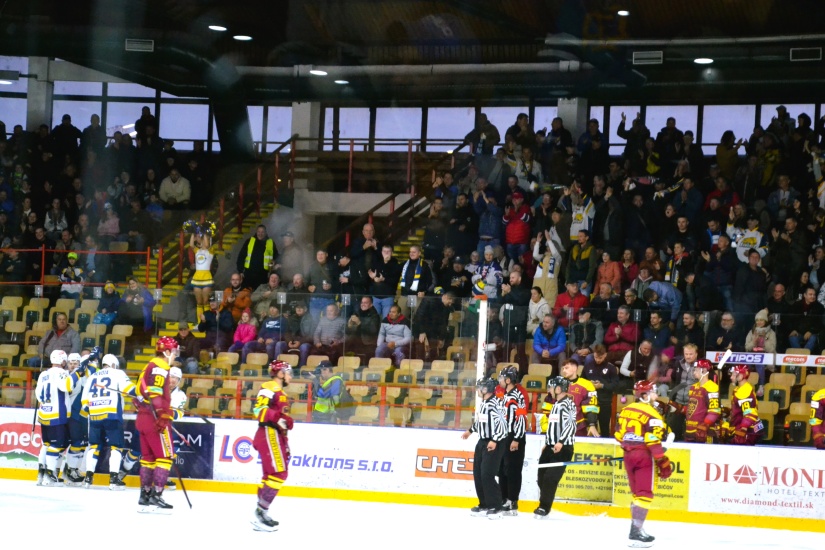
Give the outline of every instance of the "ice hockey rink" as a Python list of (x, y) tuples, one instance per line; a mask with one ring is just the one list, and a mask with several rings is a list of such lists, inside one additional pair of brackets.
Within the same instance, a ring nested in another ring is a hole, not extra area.
[[(285, 544), (308, 548), (352, 548), (365, 545), (386, 548), (472, 548), (494, 541), (495, 537), (516, 533), (525, 544), (575, 543), (601, 549), (626, 547), (630, 520), (598, 516), (575, 516), (553, 511), (549, 520), (535, 520), (529, 512), (497, 520), (470, 517), (468, 510), (455, 508), (335, 500), (332, 493), (329, 499), (278, 497), (273, 504), (269, 514), (281, 523), (278, 532), (254, 532), (250, 523), (255, 504), (255, 495), (188, 491), (194, 508), (189, 509), (182, 490), (167, 491), (163, 497), (175, 507), (171, 515), (141, 514), (137, 512), (138, 490), (110, 491), (103, 486), (90, 489), (37, 487), (34, 482), (2, 479), (0, 483), (0, 516), (9, 542), (14, 539), (13, 530), (26, 540), (43, 535), (52, 538), (61, 534), (93, 533), (94, 540), (107, 544), (138, 544), (140, 540), (191, 548), (216, 548), (216, 544), (227, 543), (243, 548), (247, 544)], [(821, 550), (825, 535), (817, 533), (655, 521), (648, 521), (644, 529), (657, 538), (653, 547), (673, 549), (698, 548), (704, 550), (737, 548)]]

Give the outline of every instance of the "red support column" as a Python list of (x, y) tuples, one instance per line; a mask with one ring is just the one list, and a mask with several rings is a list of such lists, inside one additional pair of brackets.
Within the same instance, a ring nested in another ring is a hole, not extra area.
[(150, 276), (151, 278), (150, 270), (151, 252), (151, 248), (147, 246), (146, 255), (146, 287), (149, 288), (150, 284)]
[(183, 278), (183, 267), (185, 250), (184, 235), (182, 231), (179, 234), (179, 247), (178, 270), (178, 284), (182, 284)]

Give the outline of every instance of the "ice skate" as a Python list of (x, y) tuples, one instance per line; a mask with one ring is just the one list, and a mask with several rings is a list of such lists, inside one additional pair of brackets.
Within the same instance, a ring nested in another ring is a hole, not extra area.
[(84, 478), (77, 469), (68, 469), (66, 472), (66, 486), (78, 487), (84, 484)]
[(488, 509), (486, 514), (486, 518), (492, 520), (496, 520), (501, 519), (502, 515), (502, 511), (501, 508), (490, 508), (492, 509)]
[(122, 481), (123, 481), (125, 477), (129, 474), (128, 470), (127, 470), (122, 467), (121, 468), (118, 473), (118, 478)]
[(254, 518), (251, 522), (255, 531), (265, 531), (269, 532), (278, 530), (279, 523), (271, 518), (266, 511), (259, 507), (257, 507), (254, 513)]
[(126, 484), (119, 477), (118, 473), (111, 473), (110, 475), (109, 490), (123, 490), (126, 488)]
[(93, 472), (86, 472), (86, 473), (85, 477), (83, 481), (83, 485), (84, 489), (90, 489), (94, 482), (94, 476)]
[(656, 538), (648, 534), (642, 529), (638, 529), (634, 527), (631, 527), (628, 546), (634, 548), (648, 548), (652, 546), (655, 539)]
[(147, 489), (141, 488), (141, 491), (138, 504), (138, 513), (155, 513), (155, 506), (151, 503), (152, 489)]
[(49, 487), (63, 487), (63, 483), (60, 482), (54, 472), (48, 469), (45, 469), (44, 476), (42, 485)]
[(508, 517), (514, 517), (518, 516), (518, 503), (507, 500), (502, 507), (501, 511), (503, 516)]
[(165, 490), (172, 491), (176, 490), (176, 485), (174, 481), (170, 479), (168, 479), (165, 485)]
[(149, 499), (150, 505), (155, 507), (154, 513), (167, 514), (171, 514), (173, 507), (171, 504), (166, 503), (162, 497), (162, 493), (158, 493), (156, 490), (152, 490), (150, 494)]
[(535, 509), (533, 513), (535, 519), (549, 519), (549, 510), (546, 509), (542, 507), (538, 507), (540, 508)]
[(38, 466), (37, 483), (35, 483), (39, 486), (42, 486), (44, 481), (45, 473), (46, 469), (44, 465), (40, 464)]
[(486, 516), (488, 509), (480, 506), (476, 506), (472, 508), (471, 507), (470, 514), (472, 517), (486, 517)]

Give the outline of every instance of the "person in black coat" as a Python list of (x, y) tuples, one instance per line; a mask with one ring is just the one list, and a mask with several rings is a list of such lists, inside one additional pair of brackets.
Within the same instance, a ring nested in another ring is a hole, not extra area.
[(748, 252), (748, 263), (740, 266), (737, 271), (733, 289), (734, 303), (736, 307), (736, 313), (739, 318), (738, 321), (741, 326), (750, 326), (756, 313), (765, 307), (768, 283), (770, 276), (767, 271), (759, 265), (761, 258), (759, 252), (751, 248)]
[(413, 342), (413, 357), (431, 361), (442, 357), (446, 350), (445, 344), (449, 335), (448, 328), (449, 316), (453, 309), (454, 295), (450, 290), (440, 295), (428, 296), (422, 300), (420, 305), (413, 318), (412, 328)]
[(511, 349), (517, 349), (515, 360), (519, 365), (520, 374), (526, 374), (527, 358), (525, 353), (526, 329), (529, 314), (530, 290), (522, 285), (522, 274), (518, 271), (512, 271), (509, 276), (509, 284), (502, 284), (501, 293), (501, 311), (500, 315), (508, 345), (506, 357), (509, 359)]
[(362, 296), (360, 299), (360, 304), (347, 319), (346, 331), (347, 337), (347, 351), (351, 350), (357, 355), (367, 357), (371, 357), (375, 352), (377, 345), (378, 334), (381, 326), (381, 319), (373, 305), (373, 300), (371, 296)]
[(393, 248), (389, 245), (384, 245), (381, 249), (381, 255), (373, 266), (367, 269), (367, 274), (369, 278), (369, 291), (373, 297), (375, 307), (381, 319), (385, 318), (394, 302), (396, 292), (401, 274), (401, 266), (397, 260), (393, 257)]
[(466, 193), (460, 193), (457, 197), (456, 206), (449, 222), (446, 239), (446, 243), (453, 246), (457, 255), (467, 255), (476, 248), (478, 240), (479, 219)]

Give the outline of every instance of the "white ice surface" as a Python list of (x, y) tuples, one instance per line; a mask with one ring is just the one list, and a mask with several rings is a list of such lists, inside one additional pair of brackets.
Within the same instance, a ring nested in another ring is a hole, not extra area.
[[(164, 497), (175, 509), (170, 516), (139, 514), (137, 510), (138, 491), (134, 489), (114, 492), (102, 487), (91, 489), (37, 487), (34, 482), (0, 480), (0, 524), (3, 528), (3, 548), (14, 548), (31, 545), (32, 538), (80, 540), (104, 547), (188, 548), (206, 550), (230, 544), (236, 548), (254, 548), (253, 544), (271, 544), (295, 550), (368, 548), (397, 549), (445, 549), (478, 548), (500, 536), (518, 533), (519, 546), (552, 548), (560, 543), (602, 550), (626, 547), (630, 520), (599, 516), (579, 517), (553, 511), (549, 520), (537, 521), (528, 512), (494, 521), (470, 517), (467, 509), (282, 497), (276, 498), (269, 514), (280, 523), (280, 530), (272, 533), (254, 531), (250, 523), (256, 500), (255, 495), (245, 495), (189, 491), (194, 508), (188, 509), (182, 490), (165, 492)], [(816, 533), (648, 521), (644, 529), (657, 538), (654, 547), (669, 550), (705, 550), (741, 548), (750, 550), (773, 549), (823, 550), (825, 534)]]

